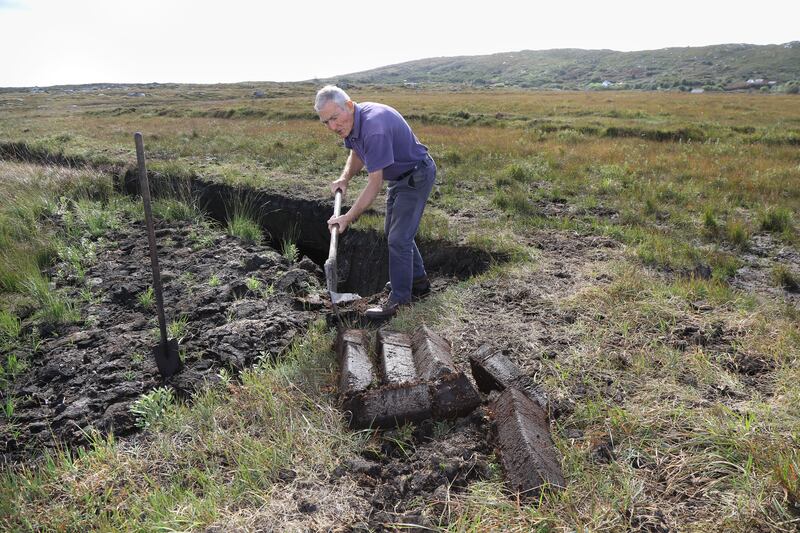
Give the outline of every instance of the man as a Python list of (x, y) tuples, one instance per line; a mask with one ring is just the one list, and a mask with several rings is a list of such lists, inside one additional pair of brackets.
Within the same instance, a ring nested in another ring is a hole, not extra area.
[(370, 206), (382, 188), (383, 181), (388, 181), (385, 228), (389, 249), (389, 298), (385, 304), (366, 310), (365, 316), (376, 319), (392, 317), (397, 311), (399, 306), (411, 302), (412, 295), (419, 296), (430, 292), (430, 284), (418, 249), (414, 240), (429, 195), (435, 181), (436, 167), (425, 146), (420, 143), (405, 120), (395, 109), (383, 104), (367, 102), (355, 104), (341, 88), (330, 85), (318, 90), (314, 106), (323, 124), (342, 138), (350, 152), (340, 177), (331, 183), (331, 190), (334, 194), (338, 188), (345, 194), (349, 181), (365, 167), (368, 173), (368, 184), (346, 214), (328, 219), (329, 228), (338, 225), (340, 234)]

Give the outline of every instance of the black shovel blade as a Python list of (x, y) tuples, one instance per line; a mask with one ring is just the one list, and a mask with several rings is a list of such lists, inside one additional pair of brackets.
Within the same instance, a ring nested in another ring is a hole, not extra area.
[(152, 352), (157, 364), (158, 370), (162, 377), (167, 378), (173, 375), (182, 369), (182, 363), (179, 356), (178, 340), (172, 339), (164, 343), (160, 343), (152, 347)]

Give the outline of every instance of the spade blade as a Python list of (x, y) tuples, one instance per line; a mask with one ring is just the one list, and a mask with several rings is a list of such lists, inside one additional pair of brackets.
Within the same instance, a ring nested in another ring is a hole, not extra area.
[(167, 378), (180, 371), (183, 366), (179, 356), (178, 340), (174, 339), (170, 339), (166, 343), (162, 342), (152, 347), (152, 352), (157, 364), (158, 370), (162, 377)]

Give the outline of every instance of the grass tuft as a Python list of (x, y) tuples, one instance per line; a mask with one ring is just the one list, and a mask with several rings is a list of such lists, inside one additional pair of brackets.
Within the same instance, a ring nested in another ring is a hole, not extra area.
[(760, 229), (774, 233), (781, 233), (790, 229), (792, 224), (792, 219), (790, 210), (783, 207), (771, 207), (762, 212), (760, 218)]
[(748, 247), (751, 234), (747, 224), (740, 220), (732, 219), (727, 221), (725, 229), (726, 239), (732, 244), (742, 250), (744, 250)]
[(140, 306), (144, 309), (150, 309), (153, 307), (155, 300), (154, 290), (152, 286), (144, 291), (138, 294), (136, 298)]
[(4, 336), (10, 339), (15, 339), (19, 336), (21, 329), (20, 319), (14, 314), (6, 310), (0, 310), (0, 336)]
[(175, 198), (162, 198), (152, 202), (152, 210), (154, 217), (168, 222), (181, 221), (190, 222), (197, 225), (203, 218), (203, 214), (196, 203), (183, 201)]
[(788, 291), (795, 292), (800, 291), (800, 276), (791, 271), (786, 265), (780, 264), (773, 267), (771, 274), (772, 274), (772, 278), (777, 285)]
[(243, 214), (236, 214), (227, 221), (227, 229), (229, 234), (240, 239), (246, 243), (260, 243), (263, 239), (263, 235), (260, 227), (254, 219)]
[(163, 418), (166, 411), (174, 402), (174, 396), (172, 390), (166, 387), (159, 387), (144, 394), (140, 397), (131, 405), (130, 410), (136, 420), (136, 424), (140, 427), (147, 428), (153, 425)]

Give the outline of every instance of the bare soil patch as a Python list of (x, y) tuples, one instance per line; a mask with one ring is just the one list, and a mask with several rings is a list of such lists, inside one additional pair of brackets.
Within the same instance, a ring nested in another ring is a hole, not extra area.
[[(168, 385), (180, 394), (188, 395), (204, 382), (219, 380), (217, 375), (222, 368), (235, 372), (261, 358), (276, 358), (316, 315), (301, 298), (322, 286), (320, 268), (306, 258), (294, 265), (267, 246), (242, 244), (239, 240), (206, 227), (183, 223), (158, 223), (157, 228), (167, 321), (184, 322), (180, 345), (186, 368), (165, 382), (160, 377), (150, 352), (158, 337), (155, 309), (144, 309), (137, 298), (153, 283), (143, 223), (133, 222), (106, 235), (95, 264), (85, 272), (85, 288), (72, 275), (58, 276), (58, 271), (68, 272), (66, 265), (56, 263), (51, 274), (58, 285), (64, 285), (68, 296), (76, 302), (83, 300), (79, 310), (84, 324), (64, 327), (45, 338), (27, 354), (32, 366), (15, 380), (11, 393), (19, 400), (12, 423), (3, 419), (1, 450), (5, 461), (11, 461), (40, 446), (55, 446), (59, 440), (71, 445), (87, 443), (89, 426), (125, 435), (137, 430), (129, 405), (141, 395), (159, 385)], [(198, 248), (201, 241), (208, 247)]]

